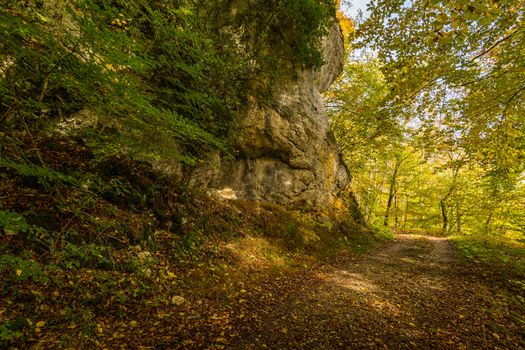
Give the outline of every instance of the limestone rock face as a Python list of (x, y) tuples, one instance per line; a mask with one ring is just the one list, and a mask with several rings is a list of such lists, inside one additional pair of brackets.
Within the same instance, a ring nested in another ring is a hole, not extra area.
[(239, 156), (234, 160), (216, 158), (206, 169), (200, 169), (201, 177), (206, 178), (208, 188), (222, 193), (234, 191), (237, 198), (285, 203), (303, 202), (328, 206), (350, 182), (350, 176), (339, 154), (335, 140), (329, 130), (329, 124), (321, 94), (330, 86), (341, 72), (344, 62), (343, 39), (338, 25), (334, 25), (324, 42), (325, 64), (319, 71), (300, 71), (296, 79), (283, 79), (276, 84), (273, 96), (265, 105), (252, 100), (248, 105), (242, 119), (238, 144)]

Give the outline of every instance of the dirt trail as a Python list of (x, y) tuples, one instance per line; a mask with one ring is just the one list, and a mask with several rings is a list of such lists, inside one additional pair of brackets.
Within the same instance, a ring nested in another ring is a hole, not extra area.
[(523, 326), (512, 323), (503, 297), (494, 294), (486, 283), (469, 273), (468, 267), (461, 265), (456, 258), (450, 242), (443, 238), (408, 235), (398, 235), (394, 242), (380, 250), (360, 258), (342, 257), (324, 266), (265, 282), (260, 285), (249, 287), (244, 299), (235, 310), (230, 310), (232, 322), (223, 344), (227, 349), (361, 349), (523, 349)]

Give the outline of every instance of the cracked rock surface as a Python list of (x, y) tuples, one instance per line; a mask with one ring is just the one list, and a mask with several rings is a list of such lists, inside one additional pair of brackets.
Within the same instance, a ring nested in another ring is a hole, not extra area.
[(333, 83), (343, 68), (344, 58), (343, 39), (338, 25), (334, 25), (324, 42), (325, 65), (318, 71), (306, 70), (298, 72), (297, 79), (283, 78), (275, 84), (273, 97), (264, 105), (253, 100), (249, 103), (242, 118), (238, 146), (240, 156), (234, 160), (217, 158), (205, 167), (200, 169), (197, 177), (203, 179), (209, 189), (221, 191), (227, 188), (233, 190), (237, 198), (268, 201), (279, 203), (308, 203), (322, 205), (332, 204), (338, 198), (338, 194), (347, 187), (350, 181), (350, 176), (339, 154), (335, 140), (329, 129), (329, 124), (321, 94)]

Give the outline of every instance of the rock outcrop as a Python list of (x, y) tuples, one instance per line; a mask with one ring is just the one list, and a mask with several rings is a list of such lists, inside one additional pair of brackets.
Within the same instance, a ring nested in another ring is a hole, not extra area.
[(234, 194), (238, 198), (269, 201), (280, 203), (308, 203), (320, 205), (328, 205), (335, 201), (341, 191), (347, 187), (350, 181), (350, 176), (339, 154), (335, 140), (329, 129), (329, 124), (321, 94), (330, 86), (341, 72), (344, 62), (344, 51), (342, 35), (338, 25), (334, 25), (324, 43), (325, 65), (317, 72), (311, 70), (298, 72), (296, 79), (287, 78), (277, 82), (271, 99), (264, 105), (257, 101), (250, 101), (243, 115), (238, 142), (239, 156), (235, 160), (217, 158), (205, 168), (200, 169), (196, 178), (205, 178), (207, 187), (220, 193)]

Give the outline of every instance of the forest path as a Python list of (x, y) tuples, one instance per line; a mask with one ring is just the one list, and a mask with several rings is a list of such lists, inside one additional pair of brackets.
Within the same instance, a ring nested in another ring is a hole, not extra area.
[(236, 309), (228, 311), (232, 314), (225, 348), (240, 349), (362, 349), (517, 349), (523, 347), (523, 325), (515, 325), (510, 319), (504, 294), (500, 295), (491, 288), (486, 280), (470, 273), (468, 267), (459, 262), (450, 242), (444, 238), (414, 235), (398, 235), (393, 242), (373, 253), (359, 257), (342, 256), (324, 265), (250, 286)]

